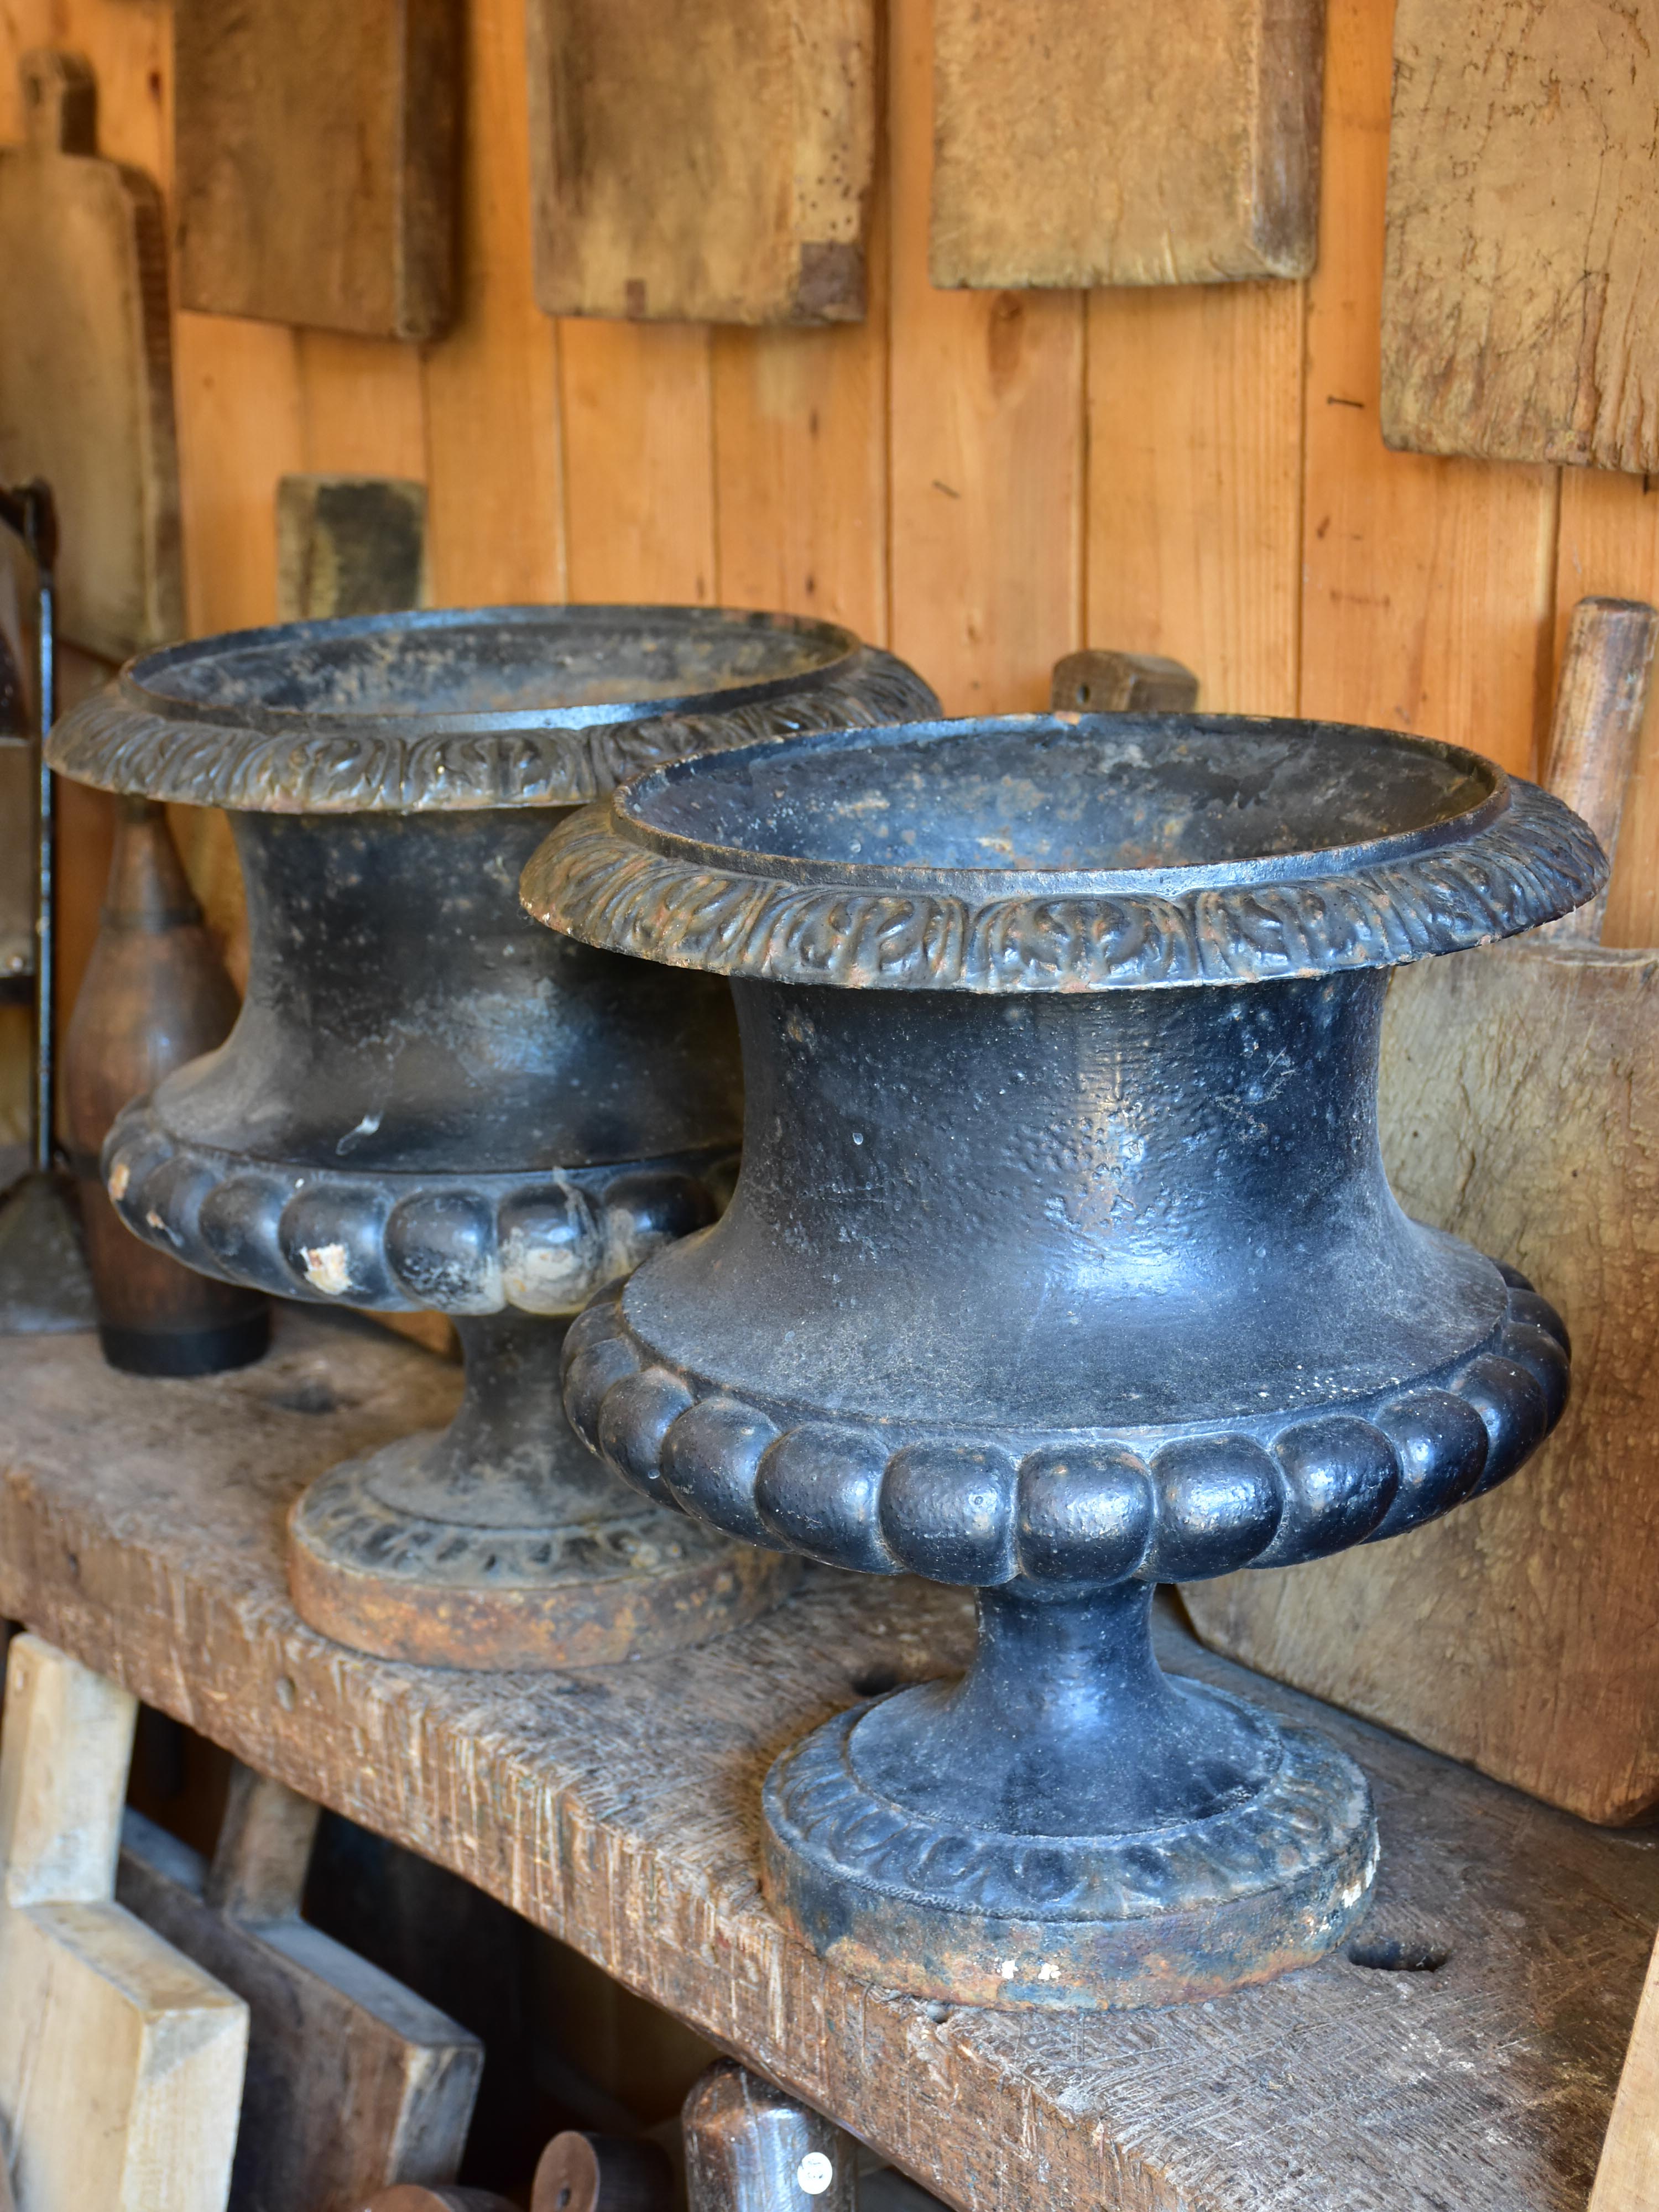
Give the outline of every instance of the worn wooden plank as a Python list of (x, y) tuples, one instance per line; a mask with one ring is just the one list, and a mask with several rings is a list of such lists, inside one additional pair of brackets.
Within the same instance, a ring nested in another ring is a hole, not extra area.
[(1177, 9), (1149, 9), (1134, 0), (1024, 0), (1017, 7), (983, 5), (983, 0), (934, 0), (935, 161), (933, 185), (931, 270), (936, 284), (996, 287), (1164, 285), (1308, 274), (1314, 263), (1318, 191), (1322, 0), (1188, 0)]
[[(465, 1874), (969, 2211), (1050, 2202), (1150, 2212), (1389, 2212), (1440, 2202), (1466, 2212), (1582, 2212), (1659, 1914), (1659, 1855), (1650, 1837), (1610, 1838), (1362, 1724), (1316, 1713), (1370, 1776), (1384, 1841), (1372, 1957), (1445, 1955), (1437, 1971), (1388, 1971), (1346, 1959), (1204, 2005), (1125, 2015), (1035, 2015), (937, 2008), (851, 1984), (781, 1936), (757, 1889), (758, 1782), (777, 1749), (877, 1679), (916, 1679), (962, 1663), (969, 1620), (960, 1593), (814, 1570), (789, 1606), (737, 1635), (664, 1662), (535, 1680), (395, 1667), (335, 1648), (300, 1626), (285, 1597), (278, 1544), (283, 1504), (325, 1463), (442, 1412), (454, 1378), (410, 1347), (291, 1313), (265, 1365), (198, 1383), (141, 1382), (111, 1375), (78, 1339), (0, 1349), (0, 1613), (19, 1614), (258, 1768)], [(1176, 1640), (1165, 1655), (1204, 1678), (1304, 1715), (1308, 1703)]]
[(1426, 452), (1644, 471), (1659, 468), (1659, 232), (1652, 220), (1659, 161), (1652, 118), (1659, 84), (1659, 6), (1655, 0), (1572, 0), (1572, 5), (1540, 6), (1528, 0), (1401, 0), (1395, 16), (1395, 60), (1382, 320), (1382, 429), (1389, 444)]
[(714, 599), (716, 571), (709, 332), (702, 326), (644, 327), (604, 322), (567, 322), (560, 330), (569, 598), (586, 602), (708, 603)]
[(936, 687), (949, 714), (993, 714), (1046, 707), (1053, 661), (1080, 643), (1084, 494), (1082, 301), (1073, 295), (941, 293), (928, 281), (926, 198), (931, 155), (931, 14), (929, 0), (895, 0), (890, 14), (893, 204), (890, 442), (892, 506), (890, 644)]
[(1656, 1947), (1620, 2077), (1588, 2212), (1650, 2212), (1659, 2198), (1659, 1946)]
[(460, 202), (460, 287), (456, 323), (442, 344), (428, 350), (423, 369), (430, 530), (430, 587), (435, 605), (496, 604), (566, 597), (564, 517), (556, 329), (537, 308), (532, 296), (529, 153), (526, 113), (525, 9), (505, 0), (482, 0), (465, 10), (463, 167)]
[(180, 299), (190, 308), (382, 337), (429, 340), (447, 327), (452, 305), (460, 11), (456, 0), (362, 0), (345, 10), (326, 0), (264, 0), (228, 9), (214, 0), (175, 0), (177, 216)]
[(885, 644), (888, 632), (888, 463), (886, 418), (889, 331), (888, 207), (885, 190), (878, 182), (872, 209), (866, 266), (866, 313), (858, 325), (823, 331), (715, 330), (711, 351), (718, 596), (722, 604), (820, 616), (845, 624), (869, 642)]
[(1659, 1576), (1659, 1528), (1651, 1509), (1652, 1440), (1659, 1419), (1659, 1372), (1651, 1356), (1659, 1305), (1650, 1248), (1659, 1212), (1659, 957), (1558, 942), (1481, 949), (1401, 973), (1390, 990), (1379, 1115), (1389, 1176), (1406, 1210), (1522, 1268), (1563, 1314), (1574, 1337), (1574, 1392), (1562, 1425), (1516, 1480), (1407, 1536), (1279, 1574), (1237, 1576), (1188, 1591), (1200, 1631), (1218, 1648), (1597, 1820), (1632, 1821), (1659, 1802), (1659, 1644), (1652, 1632), (1652, 1592)]
[(1391, 56), (1388, 12), (1364, 0), (1330, 0), (1320, 263), (1309, 287), (1300, 713), (1407, 729), (1470, 745), (1527, 774), (1548, 715), (1556, 490), (1555, 474), (1389, 453), (1380, 438), (1378, 336)]
[(313, 472), (424, 479), (427, 471), (425, 393), (422, 357), (417, 349), (382, 339), (362, 338), (316, 330), (301, 330), (295, 336), (307, 468)]
[(42, 476), (53, 486), (62, 536), (58, 568), (59, 628), (64, 637), (111, 661), (176, 635), (182, 623), (179, 474), (173, 413), (165, 222), (154, 179), (97, 152), (95, 76), (85, 58), (61, 47), (38, 46), (21, 59), (27, 134), (22, 143), (0, 149), (0, 270), (20, 309), (0, 324), (0, 480), (14, 483)]
[(236, 1769), (219, 1845), (211, 1863), (135, 1812), (125, 1815), (116, 1895), (125, 1908), (240, 1996), (250, 2010), (247, 2068), (229, 2197), (230, 2212), (359, 2212), (364, 2198), (384, 2184), (449, 2182), (458, 2170), (484, 2053), (477, 2040), (398, 1982), (301, 1919), (299, 1908), (319, 1808), (280, 1784)]
[(111, 1900), (120, 1812), (137, 1711), (131, 1694), (34, 1637), (22, 1636), (7, 1652), (6, 1729), (0, 1765), (0, 2144), (21, 2212), (79, 2212), (89, 2205), (130, 2212), (165, 2205), (179, 2212), (222, 2212), (230, 2171), (248, 2029), (241, 2001)]
[(864, 309), (864, 253), (875, 143), (875, 11), (872, 0), (529, 0), (529, 81), (538, 299), (550, 314), (754, 324), (858, 320)]
[(1288, 714), (1297, 712), (1302, 513), (1302, 437), (1305, 295), (1302, 286), (1261, 284), (1096, 292), (1088, 301), (1087, 636), (1096, 641), (1171, 656), (1198, 673), (1206, 702), (1226, 710)]

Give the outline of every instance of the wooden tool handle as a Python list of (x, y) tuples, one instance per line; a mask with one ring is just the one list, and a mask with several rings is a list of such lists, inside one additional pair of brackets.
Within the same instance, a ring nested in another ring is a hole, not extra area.
[(855, 2148), (852, 2137), (816, 2112), (729, 2060), (721, 2060), (702, 2076), (688, 2097), (683, 2112), (690, 2212), (854, 2212), (856, 2195)]
[(19, 64), (28, 144), (37, 149), (57, 153), (91, 155), (96, 151), (96, 89), (92, 68), (82, 56), (64, 49), (45, 47), (27, 51)]
[(552, 2137), (537, 2166), (530, 2212), (672, 2212), (675, 2197), (673, 2167), (665, 2150), (648, 2138), (609, 2136), (568, 2130)]
[[(1592, 828), (1611, 861), (1614, 856), (1623, 806), (1645, 715), (1656, 638), (1659, 634), (1659, 611), (1645, 603), (1591, 596), (1577, 603), (1571, 617), (1558, 687), (1545, 775), (1547, 790), (1577, 811)], [(1606, 894), (1554, 926), (1556, 933), (1599, 942), (1605, 913)]]
[(255, 1922), (281, 1919), (298, 1913), (320, 1808), (278, 1782), (258, 1776), (240, 1764), (234, 1770), (221, 1833), (206, 1883), (206, 1900), (232, 1918)]

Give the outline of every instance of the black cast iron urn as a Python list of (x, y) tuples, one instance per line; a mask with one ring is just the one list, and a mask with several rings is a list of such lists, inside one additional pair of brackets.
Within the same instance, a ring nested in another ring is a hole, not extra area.
[(764, 1785), (764, 1884), (787, 1924), (854, 1975), (925, 1996), (977, 2004), (1121, 2006), (1202, 1996), (1310, 1962), (1340, 1941), (1366, 1906), (1379, 1841), (1364, 1778), (1320, 1733), (1158, 1668), (1148, 1628), (1155, 1583), (1305, 1560), (1405, 1530), (1514, 1474), (1561, 1413), (1569, 1370), (1561, 1322), (1518, 1275), (1401, 1213), (1381, 1166), (1374, 1109), (1388, 969), (1527, 929), (1592, 896), (1606, 865), (1587, 827), (1556, 801), (1468, 752), (1385, 732), (1224, 717), (1105, 718), (949, 723), (812, 736), (665, 767), (561, 825), (526, 871), (529, 909), (585, 943), (732, 978), (746, 1078), (744, 1155), (724, 1218), (652, 1259), (580, 1317), (565, 1343), (565, 1405), (577, 1430), (621, 1476), (708, 1526), (845, 1567), (977, 1588), (980, 1644), (965, 1680), (907, 1687), (833, 1719), (778, 1759)]
[(251, 970), (242, 1014), (223, 1048), (177, 1072), (117, 1121), (103, 1152), (107, 1188), (131, 1229), (205, 1273), (286, 1296), (380, 1310), (437, 1308), (454, 1316), (466, 1358), (466, 1393), (453, 1424), (324, 1473), (299, 1499), (289, 1525), (290, 1588), (304, 1618), (339, 1641), (391, 1657), (480, 1667), (593, 1663), (696, 1641), (776, 1601), (781, 1562), (621, 1492), (570, 1434), (558, 1407), (558, 1351), (566, 1321), (600, 1285), (719, 1211), (739, 1136), (740, 1090), (728, 991), (717, 977), (676, 977), (555, 938), (529, 923), (517, 900), (518, 873), (554, 817), (652, 763), (711, 746), (932, 708), (933, 695), (904, 665), (828, 623), (692, 608), (526, 608), (399, 614), (216, 636), (148, 655), (58, 726), (52, 765), (94, 786), (229, 808), (248, 895)]

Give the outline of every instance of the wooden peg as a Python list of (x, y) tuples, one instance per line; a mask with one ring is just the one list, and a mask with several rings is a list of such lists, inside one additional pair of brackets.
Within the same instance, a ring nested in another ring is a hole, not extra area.
[(1065, 656), (1054, 664), (1051, 682), (1051, 707), (1055, 712), (1163, 714), (1191, 711), (1198, 704), (1199, 678), (1181, 663), (1162, 656), (1089, 648)]
[(36, 1638), (14, 1638), (8, 1656), (5, 1727), (0, 1764), (0, 2128), (15, 2191), (26, 2212), (87, 2212), (87, 2207), (167, 2206), (169, 2212), (222, 2212), (231, 2170), (247, 2042), (248, 2009), (237, 1997), (110, 1899), (119, 1823), (137, 1709), (132, 1697)]
[[(1645, 603), (1591, 596), (1578, 602), (1571, 616), (1557, 691), (1545, 773), (1546, 787), (1586, 819), (1612, 861), (1615, 854), (1621, 817), (1646, 711), (1656, 640), (1659, 635), (1659, 611)], [(1551, 927), (1554, 935), (1598, 943), (1605, 917), (1606, 893)]]
[(231, 2212), (289, 2205), (337, 2212), (396, 2181), (444, 2185), (459, 2166), (482, 2067), (482, 2046), (447, 2016), (298, 1917), (319, 1808), (280, 1784), (236, 1770), (213, 1864), (135, 1812), (125, 1816), (117, 1893), (126, 1905), (246, 1999), (252, 2016), (247, 2078), (232, 2189)]
[(856, 2150), (853, 2138), (805, 2105), (727, 2059), (709, 2068), (689, 2093), (683, 2112), (690, 2212), (854, 2212), (856, 2200)]
[(530, 2212), (672, 2212), (675, 2197), (673, 2167), (665, 2150), (648, 2138), (608, 2136), (568, 2130), (550, 2139), (537, 2166)]

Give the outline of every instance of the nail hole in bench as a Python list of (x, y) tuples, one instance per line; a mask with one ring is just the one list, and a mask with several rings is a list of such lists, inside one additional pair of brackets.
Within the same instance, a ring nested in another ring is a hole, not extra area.
[(1345, 1954), (1350, 1962), (1358, 1966), (1391, 1972), (1435, 1972), (1446, 1964), (1451, 1954), (1446, 1947), (1429, 1942), (1376, 1936), (1360, 1936), (1347, 1945)]

